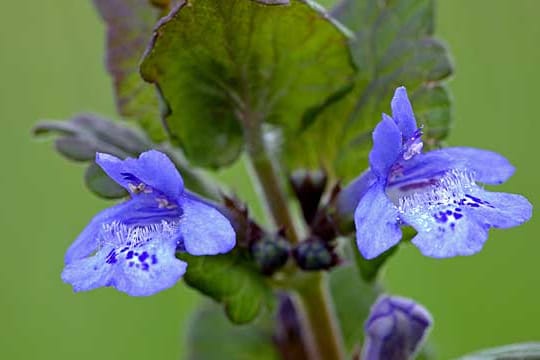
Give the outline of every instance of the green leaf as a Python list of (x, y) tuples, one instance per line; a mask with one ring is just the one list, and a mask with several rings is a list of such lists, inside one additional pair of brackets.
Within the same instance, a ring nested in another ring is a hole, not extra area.
[(288, 161), (291, 167), (317, 167), (323, 163), (331, 175), (349, 181), (367, 166), (367, 158), (371, 145), (371, 131), (380, 120), (382, 112), (390, 112), (390, 101), (396, 87), (403, 85), (407, 87), (419, 125), (423, 125), (427, 145), (433, 146), (447, 135), (450, 122), (450, 101), (448, 92), (441, 82), (452, 73), (452, 67), (447, 50), (443, 44), (433, 37), (434, 0), (343, 0), (331, 13), (352, 30), (355, 36), (349, 43), (358, 71), (353, 89), (346, 94), (345, 98), (323, 109), (316, 116), (305, 123), (305, 130), (296, 142), (289, 143), (290, 147), (285, 151), (288, 155)]
[(338, 0), (318, 0), (317, 2), (323, 6), (327, 8), (330, 8), (338, 2)]
[(252, 324), (239, 326), (232, 324), (228, 321), (219, 307), (212, 304), (204, 304), (195, 314), (188, 328), (188, 354), (187, 358), (191, 360), (218, 360), (227, 359), (250, 360), (279, 360), (280, 357), (272, 341), (273, 327), (272, 320), (268, 315)]
[(184, 277), (185, 283), (206, 295), (223, 304), (228, 318), (236, 324), (243, 324), (253, 321), (262, 310), (272, 306), (273, 296), (271, 289), (266, 282), (264, 277), (259, 273), (254, 264), (241, 250), (236, 250), (228, 254), (213, 256), (192, 256), (186, 253), (182, 253), (177, 256), (188, 263), (188, 269)]
[(45, 135), (51, 133), (60, 135), (55, 142), (57, 150), (68, 159), (76, 161), (90, 161), (94, 159), (96, 152), (105, 152), (119, 157), (124, 158), (130, 155), (136, 155), (151, 148), (152, 144), (139, 132), (133, 129), (91, 114), (78, 114), (68, 121), (44, 121), (39, 123), (34, 127), (33, 132), (36, 136)]
[(153, 42), (141, 66), (141, 72), (145, 80), (157, 84), (169, 108), (165, 118), (172, 137), (181, 144), (188, 158), (198, 165), (217, 167), (229, 164), (236, 160), (243, 147), (242, 123), (266, 122), (278, 125), (285, 142), (294, 142), (302, 123), (302, 119), (344, 90), (351, 81), (354, 70), (347, 44), (348, 39), (341, 27), (331, 20), (321, 7), (309, 0), (227, 0), (183, 0), (156, 29)]
[(357, 270), (353, 265), (349, 265), (336, 268), (330, 274), (330, 289), (334, 303), (335, 310), (338, 317), (346, 348), (349, 354), (354, 350), (355, 345), (359, 345), (362, 341), (364, 336), (364, 323), (369, 314), (370, 308), (381, 291), (377, 284), (369, 284), (361, 279)]
[(525, 343), (508, 345), (496, 348), (488, 349), (459, 358), (458, 360), (533, 360), (540, 359), (540, 342), (532, 342), (530, 343)]
[(121, 158), (137, 155), (151, 148), (152, 144), (141, 134), (135, 130), (90, 114), (80, 114), (68, 121), (44, 121), (35, 126), (33, 130), (35, 135), (58, 134), (59, 136), (55, 141), (56, 150), (70, 160), (90, 163), (85, 172), (85, 182), (88, 188), (98, 196), (109, 199), (123, 198), (128, 195), (127, 191), (110, 179), (94, 161), (96, 152), (105, 152)]
[(136, 120), (154, 141), (161, 141), (165, 139), (165, 133), (160, 118), (160, 106), (158, 94), (152, 86), (144, 82), (139, 73), (139, 63), (151, 38), (153, 29), (163, 11), (152, 5), (149, 0), (94, 0), (95, 5), (106, 25), (107, 29), (106, 61), (107, 69), (113, 79), (114, 89), (118, 111), (123, 116)]
[(397, 250), (399, 246), (395, 246), (387, 250), (377, 257), (369, 260), (364, 258), (359, 251), (354, 251), (355, 263), (359, 272), (359, 274), (364, 281), (368, 283), (371, 283), (376, 280), (379, 273), (381, 269), (386, 262)]

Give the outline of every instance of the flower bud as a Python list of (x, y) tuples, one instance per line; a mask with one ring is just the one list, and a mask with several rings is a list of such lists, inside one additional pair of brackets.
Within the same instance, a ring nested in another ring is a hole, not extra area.
[(381, 296), (372, 307), (368, 318), (365, 324), (366, 339), (362, 351), (362, 360), (404, 360), (413, 359), (424, 339), (433, 321), (431, 315), (423, 306), (416, 303), (412, 300), (401, 297), (385, 296)]
[(285, 265), (288, 259), (290, 250), (289, 245), (284, 239), (278, 236), (274, 237), (265, 236), (251, 245), (251, 252), (254, 259), (262, 273), (266, 275), (271, 275)]
[(290, 182), (300, 204), (304, 218), (309, 225), (315, 217), (323, 193), (327, 183), (327, 179), (326, 174), (322, 171), (309, 171), (303, 169), (297, 170), (290, 175)]
[(302, 269), (310, 271), (325, 270), (329, 269), (338, 263), (338, 258), (331, 245), (319, 238), (314, 236), (309, 239), (299, 244), (293, 251), (293, 255), (299, 267)]

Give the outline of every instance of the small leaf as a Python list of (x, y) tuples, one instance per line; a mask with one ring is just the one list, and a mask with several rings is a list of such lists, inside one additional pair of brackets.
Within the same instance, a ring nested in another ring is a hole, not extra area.
[(399, 246), (394, 246), (375, 258), (370, 260), (366, 259), (361, 255), (359, 251), (354, 250), (355, 262), (359, 272), (359, 274), (365, 282), (370, 283), (374, 282), (382, 267), (386, 262), (397, 250)]
[(424, 127), (426, 145), (433, 146), (447, 135), (450, 122), (450, 101), (447, 89), (440, 83), (452, 73), (452, 66), (447, 50), (443, 44), (433, 37), (434, 0), (420, 0), (382, 1), (376, 0), (342, 0), (331, 13), (352, 30), (355, 36), (349, 43), (358, 70), (353, 88), (336, 101), (319, 111), (305, 123), (306, 128), (285, 151), (289, 167), (305, 167), (316, 168), (323, 163), (331, 176), (347, 181), (358, 175), (367, 165), (367, 156), (371, 146), (371, 131), (380, 120), (383, 112), (390, 113), (390, 101), (396, 87), (406, 85), (419, 125)]
[(533, 342), (529, 343), (525, 343), (508, 345), (496, 348), (489, 349), (461, 357), (457, 360), (535, 360), (540, 359), (540, 342)]
[(126, 197), (128, 194), (126, 190), (111, 179), (105, 173), (96, 163), (92, 162), (87, 168), (85, 172), (84, 178), (86, 186), (94, 193), (99, 196), (108, 199), (116, 199)]
[[(113, 80), (117, 106), (119, 113), (125, 117), (137, 120), (154, 141), (160, 141), (165, 139), (165, 133), (160, 118), (158, 94), (152, 86), (144, 82), (139, 73), (139, 64), (142, 56), (151, 38), (153, 28), (164, 11), (152, 5), (149, 0), (94, 0), (94, 3), (105, 23), (107, 28), (106, 62), (107, 68)], [(162, 3), (165, 10), (168, 3)]]
[(351, 82), (354, 69), (347, 47), (347, 37), (342, 28), (311, 0), (226, 0), (205, 0), (189, 1), (183, 0), (160, 24), (156, 30), (153, 41), (141, 65), (141, 72), (144, 78), (158, 86), (169, 108), (165, 118), (172, 137), (182, 146), (188, 158), (198, 165), (210, 167), (220, 167), (234, 162), (242, 150), (244, 137), (241, 124), (247, 128), (254, 122), (267, 122), (279, 125), (286, 142), (294, 140), (302, 124), (302, 118), (317, 110)]
[(146, 140), (143, 135), (133, 129), (118, 124), (93, 115), (85, 114), (80, 114), (71, 119), (69, 122), (61, 121), (44, 121), (37, 125), (33, 130), (35, 135), (43, 135), (52, 132), (60, 135), (55, 144), (58, 151), (67, 158), (76, 161), (92, 161), (95, 157), (95, 152), (102, 152), (111, 154), (121, 158), (136, 155), (151, 148), (151, 143)]
[(60, 137), (55, 142), (55, 146), (57, 151), (67, 158), (76, 161), (90, 161), (94, 159), (97, 149), (94, 143), (90, 139), (77, 137)]
[(252, 324), (239, 326), (232, 324), (228, 321), (219, 307), (213, 304), (204, 304), (195, 314), (191, 323), (188, 327), (188, 360), (214, 360), (231, 359), (254, 360), (279, 360), (280, 357), (272, 341), (273, 327), (272, 320), (268, 315)]
[(377, 284), (368, 284), (361, 279), (356, 268), (352, 265), (348, 265), (337, 268), (330, 273), (330, 288), (337, 316), (338, 317), (346, 348), (350, 355), (356, 345), (360, 344), (364, 336), (364, 323), (369, 314), (370, 308), (380, 293), (380, 290)]
[(182, 253), (177, 256), (188, 263), (188, 269), (184, 277), (187, 284), (224, 305), (225, 311), (229, 319), (236, 324), (244, 324), (254, 320), (263, 308), (271, 306), (273, 299), (272, 292), (265, 279), (258, 271), (254, 264), (239, 249), (228, 254), (213, 256), (192, 256), (186, 253)]

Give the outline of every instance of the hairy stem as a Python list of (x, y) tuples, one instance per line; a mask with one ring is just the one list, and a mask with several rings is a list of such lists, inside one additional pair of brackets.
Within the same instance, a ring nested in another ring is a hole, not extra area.
[[(344, 359), (343, 341), (332, 306), (332, 302), (328, 292), (328, 288), (323, 274), (319, 273), (308, 278), (295, 288), (297, 292), (297, 309), (301, 320), (303, 341), (306, 351), (313, 360), (340, 360)], [(290, 243), (296, 244), (300, 241), (300, 237), (294, 225), (293, 217), (288, 204), (287, 199), (278, 170), (266, 146), (262, 126), (262, 120), (257, 113), (245, 108), (240, 117), (244, 130), (246, 141), (247, 152), (266, 204), (275, 223), (279, 227), (284, 226)]]
[(259, 187), (264, 197), (264, 202), (271, 215), (274, 222), (277, 227), (284, 227), (288, 238), (291, 243), (297, 243), (301, 240), (293, 220), (287, 200), (286, 194), (276, 165), (270, 155), (265, 143), (260, 121), (254, 113), (247, 112), (243, 114), (243, 122), (248, 156), (255, 175), (260, 186)]
[(298, 299), (298, 309), (303, 323), (301, 328), (312, 330), (304, 336), (304, 342), (310, 344), (315, 344), (316, 354), (310, 353), (310, 358), (320, 360), (341, 360), (345, 358), (344, 345), (342, 339), (342, 335), (336, 319), (336, 316), (331, 305), (332, 303), (325, 278), (324, 273), (319, 273), (312, 279), (303, 286), (297, 289)]

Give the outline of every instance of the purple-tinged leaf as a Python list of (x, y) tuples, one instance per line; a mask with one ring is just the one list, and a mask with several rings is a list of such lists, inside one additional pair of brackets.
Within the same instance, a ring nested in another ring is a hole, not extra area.
[[(149, 0), (94, 0), (94, 3), (105, 23), (107, 28), (106, 63), (107, 69), (113, 79), (117, 107), (120, 114), (139, 122), (153, 140), (158, 141), (165, 139), (165, 133), (160, 118), (160, 106), (157, 93), (154, 88), (143, 81), (139, 73), (139, 64), (143, 54), (151, 38), (153, 28), (168, 5), (167, 1), (161, 1), (153, 6)], [(163, 6), (160, 10), (156, 5)]]

